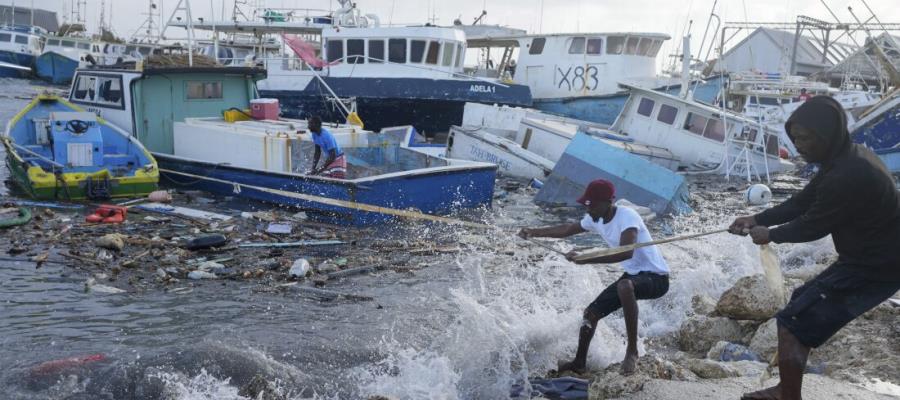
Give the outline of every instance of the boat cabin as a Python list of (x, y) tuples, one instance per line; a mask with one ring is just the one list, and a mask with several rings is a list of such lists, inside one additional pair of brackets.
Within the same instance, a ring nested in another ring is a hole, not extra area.
[(171, 154), (173, 150), (173, 123), (182, 121), (188, 117), (221, 117), (223, 112), (236, 105), (247, 105), (256, 95), (255, 80), (265, 77), (265, 71), (251, 68), (232, 67), (228, 68), (214, 67), (210, 68), (152, 68), (141, 71), (106, 68), (78, 69), (69, 93), (69, 100), (107, 120), (136, 136), (151, 152)]
[[(664, 42), (671, 38), (667, 35), (655, 33), (579, 33), (571, 34), (529, 35), (501, 37), (469, 38), (469, 48), (484, 48), (481, 64), (471, 71), (477, 75), (507, 78), (516, 83), (530, 86), (534, 99), (551, 99), (608, 95), (621, 92), (617, 84), (625, 78), (652, 77), (657, 75), (656, 58)], [(492, 48), (501, 48), (502, 54), (498, 60), (493, 59)]]
[(41, 54), (44, 43), (43, 37), (47, 32), (40, 27), (16, 25), (14, 26), (0, 26), (0, 61), (29, 66), (33, 63), (35, 58)]

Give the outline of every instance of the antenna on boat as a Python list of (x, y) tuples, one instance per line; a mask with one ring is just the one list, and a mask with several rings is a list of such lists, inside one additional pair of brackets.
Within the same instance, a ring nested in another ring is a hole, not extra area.
[(185, 23), (183, 27), (187, 32), (188, 56), (188, 60), (189, 66), (193, 66), (193, 56), (194, 34), (193, 18), (191, 12), (190, 0), (179, 0), (168, 21), (160, 34), (161, 38), (165, 38), (164, 34), (168, 27), (173, 24), (173, 21), (181, 21), (182, 17), (175, 16), (180, 12), (183, 12)]
[(159, 18), (161, 14), (153, 0), (148, 0), (148, 10), (146, 14), (147, 17), (139, 27), (132, 35), (130, 39), (132, 42), (159, 43), (161, 35), (159, 28), (159, 23), (156, 22), (156, 18)]
[[(861, 27), (866, 34), (876, 51), (876, 55), (877, 55), (889, 77), (891, 86), (895, 87), (900, 87), (900, 73), (891, 62), (890, 58), (886, 55), (882, 46), (871, 33), (867, 26), (859, 20), (853, 11), (852, 7), (848, 6), (849, 12)], [(876, 16), (876, 21), (880, 23)]]

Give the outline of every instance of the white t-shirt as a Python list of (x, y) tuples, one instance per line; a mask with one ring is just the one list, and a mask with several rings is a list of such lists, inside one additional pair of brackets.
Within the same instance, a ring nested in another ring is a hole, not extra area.
[[(588, 213), (579, 223), (584, 230), (600, 234), (610, 247), (619, 247), (622, 232), (630, 228), (637, 228), (637, 243), (651, 242), (653, 240), (639, 214), (630, 208), (622, 207), (617, 207), (617, 211), (612, 220), (605, 224), (601, 217), (596, 223)], [(669, 275), (669, 269), (656, 245), (635, 249), (632, 258), (621, 262), (626, 274), (635, 275), (641, 272), (650, 272), (658, 274)]]

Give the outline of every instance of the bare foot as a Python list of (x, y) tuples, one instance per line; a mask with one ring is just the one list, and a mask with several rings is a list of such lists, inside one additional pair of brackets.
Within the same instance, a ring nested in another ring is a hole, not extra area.
[(634, 353), (627, 353), (621, 365), (622, 373), (624, 375), (630, 375), (634, 373), (637, 368), (638, 354)]
[(744, 394), (741, 398), (741, 400), (780, 400), (780, 386), (775, 386), (773, 387), (754, 392)]
[(584, 374), (586, 371), (586, 366), (577, 364), (573, 361), (569, 362), (559, 362), (557, 372), (561, 373), (564, 372), (573, 372), (577, 374)]

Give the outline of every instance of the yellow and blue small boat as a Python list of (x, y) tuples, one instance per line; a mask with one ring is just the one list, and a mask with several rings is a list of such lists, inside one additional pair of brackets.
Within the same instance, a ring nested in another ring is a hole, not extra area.
[(155, 159), (138, 141), (121, 129), (57, 96), (42, 94), (37, 97), (8, 123), (2, 141), (7, 153), (6, 161), (13, 181), (30, 197), (38, 199), (81, 200), (99, 200), (113, 198), (142, 196), (158, 188), (159, 171)]

